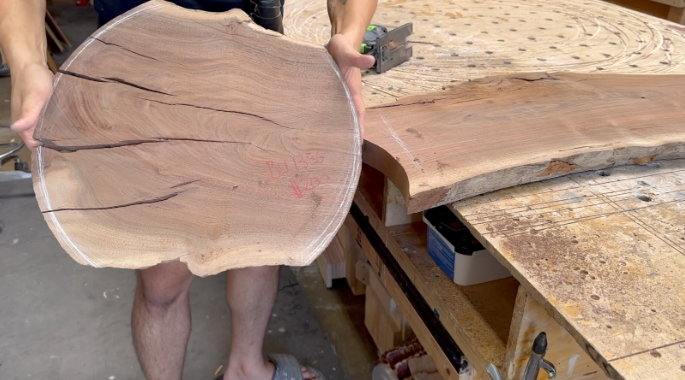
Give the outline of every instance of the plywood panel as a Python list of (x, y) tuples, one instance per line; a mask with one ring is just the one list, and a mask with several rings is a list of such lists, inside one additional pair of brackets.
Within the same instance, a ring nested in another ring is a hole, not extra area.
[[(607, 378), (604, 373), (587, 353), (578, 345), (570, 334), (526, 291), (524, 287), (520, 287), (518, 295), (511, 328), (504, 374), (508, 380), (521, 379), (530, 356), (534, 339), (542, 332), (546, 333), (548, 344), (545, 359), (552, 363), (557, 371), (555, 379), (560, 380), (606, 380)], [(544, 370), (540, 370), (536, 380), (548, 380), (548, 374)]]
[(682, 379), (685, 374), (685, 316), (685, 288), (682, 281), (685, 263), (685, 159), (654, 163), (647, 166), (628, 166), (595, 172), (584, 173), (539, 183), (525, 185), (458, 202), (453, 205), (454, 210), (501, 263), (509, 268), (513, 274), (548, 312), (568, 331), (584, 350), (612, 379)]

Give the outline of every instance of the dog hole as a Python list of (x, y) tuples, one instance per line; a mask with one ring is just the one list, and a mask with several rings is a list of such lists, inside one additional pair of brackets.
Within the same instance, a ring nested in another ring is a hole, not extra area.
[(642, 194), (640, 194), (636, 196), (637, 198), (638, 199), (645, 202), (649, 202), (653, 200), (652, 199), (650, 196)]

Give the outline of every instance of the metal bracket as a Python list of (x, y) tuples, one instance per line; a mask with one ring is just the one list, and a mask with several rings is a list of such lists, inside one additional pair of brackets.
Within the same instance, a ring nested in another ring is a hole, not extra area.
[(486, 367), (486, 372), (491, 376), (492, 380), (501, 380), (501, 376), (500, 376), (498, 368), (492, 363), (489, 363)]
[(550, 379), (554, 379), (556, 376), (556, 369), (553, 364), (546, 360), (547, 359), (542, 359), (540, 363), (540, 367), (546, 371)]

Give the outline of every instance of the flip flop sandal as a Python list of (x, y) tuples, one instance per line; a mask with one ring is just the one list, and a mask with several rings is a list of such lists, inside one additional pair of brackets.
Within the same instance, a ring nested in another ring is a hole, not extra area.
[[(303, 380), (301, 366), (298, 361), (294, 356), (287, 354), (269, 354), (268, 359), (275, 364), (275, 372), (272, 380)], [(310, 367), (306, 367), (308, 371), (312, 373), (318, 380), (326, 380), (325, 376), (319, 371)]]
[[(293, 356), (288, 354), (270, 354), (268, 358), (275, 366), (275, 371), (272, 380), (303, 380), (301, 366), (297, 359)], [(306, 367), (308, 371), (314, 375), (319, 380), (326, 380), (325, 376), (319, 371), (310, 367)], [(223, 374), (218, 376), (215, 380), (223, 380)]]

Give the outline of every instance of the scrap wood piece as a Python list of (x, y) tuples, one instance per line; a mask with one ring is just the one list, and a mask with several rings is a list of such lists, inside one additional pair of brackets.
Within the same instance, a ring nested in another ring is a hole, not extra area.
[(55, 61), (49, 48), (47, 48), (46, 51), (46, 62), (48, 67), (53, 74), (57, 74), (59, 70), (59, 68)]
[(100, 267), (142, 268), (177, 259), (187, 263), (194, 274), (207, 275), (238, 267), (285, 264), (300, 265), (310, 264), (334, 237), (351, 204), (361, 165), (361, 139), (354, 110), (335, 64), (323, 47), (301, 43), (254, 25), (243, 12), (236, 10), (221, 14), (191, 11), (160, 1), (151, 1), (119, 17), (92, 35), (63, 66), (56, 78), (55, 90), (34, 136), (42, 143), (34, 161), (34, 185), (41, 210), (64, 249), (79, 263)]
[(57, 39), (63, 44), (68, 47), (71, 47), (71, 44), (68, 39), (59, 26), (49, 11), (46, 10), (45, 20), (46, 24), (46, 28), (49, 27), (54, 33)]
[(554, 74), (522, 74), (492, 77), (459, 84), (449, 91), (405, 98), (398, 102), (369, 109), (367, 114), (364, 161), (382, 172), (392, 180), (405, 195), (410, 213), (511, 186), (562, 176), (571, 173), (629, 164), (647, 164), (657, 159), (685, 158), (685, 75), (651, 76), (558, 73)]
[(47, 35), (49, 44), (54, 46), (61, 54), (63, 52), (67, 49), (64, 45), (56, 35), (48, 23), (46, 21), (45, 25), (46, 35)]

